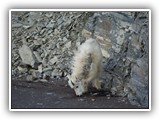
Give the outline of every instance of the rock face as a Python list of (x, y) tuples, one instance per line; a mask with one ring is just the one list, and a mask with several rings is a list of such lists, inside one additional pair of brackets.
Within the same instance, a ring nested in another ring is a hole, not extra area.
[(148, 74), (149, 74), (148, 70), (149, 40), (148, 27), (149, 22), (148, 21), (149, 19), (148, 12), (96, 12), (93, 16), (89, 18), (84, 28), (82, 35), (87, 38), (92, 37), (98, 40), (101, 46), (105, 60), (104, 61), (104, 71), (102, 77), (104, 84), (104, 89), (107, 89), (111, 91), (112, 95), (121, 96), (125, 96), (127, 95), (131, 103), (137, 105), (148, 106), (148, 95), (149, 91), (148, 86), (149, 81)]
[(67, 75), (71, 73), (70, 67), (71, 61), (75, 51), (79, 45), (89, 38), (94, 38), (99, 42), (104, 57), (103, 60), (103, 72), (101, 78), (103, 85), (103, 89), (110, 91), (114, 96), (127, 96), (132, 104), (141, 106), (148, 107), (149, 81), (149, 68), (148, 70), (149, 62), (149, 12), (12, 12), (12, 76), (26, 76), (27, 80), (30, 81), (36, 80), (43, 81), (48, 81), (51, 79), (59, 79), (63, 78), (66, 79)]
[(136, 64), (133, 65), (131, 72), (131, 78), (129, 82), (129, 87), (131, 92), (129, 93), (128, 97), (132, 104), (139, 105), (149, 106), (148, 105), (148, 97), (149, 93), (148, 89), (149, 83), (148, 77), (149, 79), (148, 73), (149, 75), (148, 70), (148, 65), (145, 63), (148, 63), (148, 60), (144, 58), (142, 58), (137, 60), (136, 59)]

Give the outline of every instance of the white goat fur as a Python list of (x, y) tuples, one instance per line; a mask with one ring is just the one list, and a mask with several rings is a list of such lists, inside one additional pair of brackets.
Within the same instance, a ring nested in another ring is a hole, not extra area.
[(99, 89), (101, 88), (101, 84), (99, 79), (101, 71), (102, 53), (99, 45), (97, 41), (93, 39), (87, 39), (83, 44), (79, 46), (78, 50), (73, 58), (72, 69), (72, 73), (70, 77), (69, 75), (69, 80), (68, 82), (70, 86), (70, 87), (74, 89), (76, 94), (77, 95), (79, 96), (88, 91), (88, 84), (91, 80), (92, 81), (92, 85), (96, 88)]

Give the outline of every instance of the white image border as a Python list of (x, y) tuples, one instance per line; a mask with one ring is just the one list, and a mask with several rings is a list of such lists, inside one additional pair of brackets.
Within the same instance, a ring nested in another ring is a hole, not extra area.
[[(149, 9), (10, 9), (9, 12), (9, 110), (12, 111), (150, 111), (151, 109), (151, 10)], [(12, 80), (11, 76), (12, 72), (11, 74), (11, 49), (12, 51), (11, 46), (11, 12), (13, 11), (48, 11), (59, 12), (63, 11), (61, 12), (70, 11), (88, 11), (93, 12), (104, 11), (108, 12), (109, 11), (136, 11), (134, 12), (139, 11), (148, 11), (149, 13), (149, 108), (147, 109), (69, 109), (71, 108), (65, 109), (12, 109), (11, 106), (11, 78)]]

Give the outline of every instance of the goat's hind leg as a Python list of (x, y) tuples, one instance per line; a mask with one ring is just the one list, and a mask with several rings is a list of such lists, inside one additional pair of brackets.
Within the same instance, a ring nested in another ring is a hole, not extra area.
[(101, 83), (99, 79), (100, 78), (96, 78), (95, 80), (94, 78), (93, 85), (94, 87), (99, 90), (101, 89)]
[(101, 86), (100, 77), (101, 71), (102, 67), (101, 69), (101, 64), (99, 64), (97, 72), (97, 76), (96, 77), (93, 81), (93, 83), (92, 83), (95, 88), (99, 90), (100, 88), (101, 90)]

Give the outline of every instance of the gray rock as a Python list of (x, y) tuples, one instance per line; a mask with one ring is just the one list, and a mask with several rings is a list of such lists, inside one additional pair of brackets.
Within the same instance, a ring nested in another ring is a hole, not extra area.
[(119, 45), (115, 45), (117, 46), (112, 46), (112, 47), (116, 53), (119, 53), (121, 49), (121, 46)]
[(72, 30), (74, 31), (71, 31), (70, 35), (70, 39), (75, 40), (76, 40), (78, 36), (77, 35), (76, 31)]
[(54, 58), (50, 59), (49, 63), (50, 61), (50, 65), (54, 65), (58, 60), (59, 59), (55, 56)]
[(35, 46), (36, 44), (37, 46), (40, 45), (42, 45), (42, 39), (38, 39), (33, 41)]
[(47, 25), (46, 27), (49, 28), (54, 28), (55, 26), (55, 25), (54, 21), (50, 21)]
[(65, 37), (63, 37), (63, 41), (64, 43), (68, 41), (69, 40)]
[(45, 83), (49, 81), (45, 79), (40, 79), (40, 83), (41, 82)]
[(43, 68), (43, 72), (52, 71), (53, 68), (50, 66), (46, 68)]
[(49, 80), (51, 77), (52, 71), (45, 71), (43, 74), (43, 79)]
[(32, 75), (34, 79), (41, 78), (41, 73), (37, 70), (31, 70), (32, 74)]
[(22, 60), (22, 63), (29, 65), (33, 67), (34, 67), (35, 61), (34, 56), (33, 58), (33, 53), (30, 48), (26, 45), (25, 44), (20, 48), (19, 49), (19, 53)]
[(49, 18), (53, 16), (53, 13), (51, 12), (47, 12), (45, 15)]
[(33, 81), (34, 79), (32, 75), (27, 75), (26, 80), (29, 81)]
[(122, 36), (118, 36), (117, 39), (117, 44), (122, 45), (124, 41), (124, 35)]
[(35, 51), (33, 52), (38, 62), (41, 63), (42, 61), (42, 59), (39, 53), (40, 52)]
[(43, 70), (43, 67), (41, 63), (38, 67), (38, 70), (41, 74)]
[(20, 72), (25, 73), (29, 70), (25, 67), (19, 66), (17, 68)]
[(17, 28), (22, 27), (22, 24), (20, 23), (16, 23), (12, 25), (13, 28)]
[(71, 41), (69, 41), (69, 42), (65, 44), (65, 48), (68, 48), (68, 50), (71, 46)]
[(53, 69), (53, 72), (51, 74), (52, 78), (59, 78), (60, 74), (56, 68), (54, 71)]

